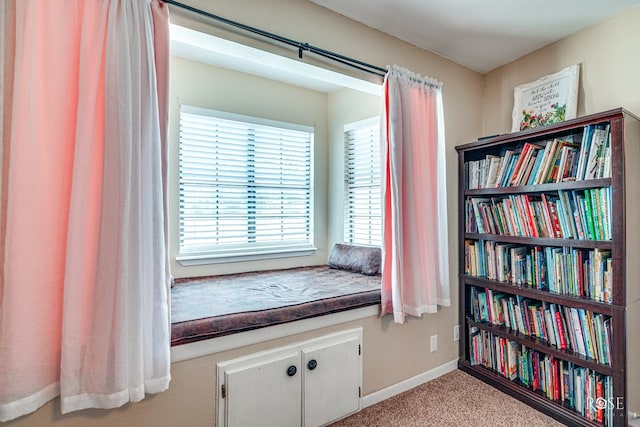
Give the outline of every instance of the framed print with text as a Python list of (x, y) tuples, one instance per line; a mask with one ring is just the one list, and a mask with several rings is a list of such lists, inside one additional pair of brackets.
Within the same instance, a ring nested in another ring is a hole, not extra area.
[(512, 132), (524, 130), (559, 122), (576, 117), (579, 76), (579, 64), (575, 64), (551, 75), (545, 76), (533, 82), (520, 85), (514, 89), (514, 105), (512, 117)]

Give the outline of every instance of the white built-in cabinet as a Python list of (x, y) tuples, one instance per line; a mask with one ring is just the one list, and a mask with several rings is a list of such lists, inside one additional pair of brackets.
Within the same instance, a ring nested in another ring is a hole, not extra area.
[(233, 427), (259, 426), (264, 427), (313, 427), (325, 425), (358, 411), (361, 407), (362, 329), (358, 328), (327, 335), (319, 338), (249, 355), (217, 364), (217, 398), (218, 426)]

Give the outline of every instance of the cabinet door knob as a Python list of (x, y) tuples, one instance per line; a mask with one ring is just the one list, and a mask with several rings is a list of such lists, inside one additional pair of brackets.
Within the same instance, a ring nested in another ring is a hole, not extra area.
[(295, 375), (297, 372), (297, 370), (296, 366), (292, 365), (293, 366), (289, 366), (287, 370), (287, 375), (291, 377)]
[(314, 370), (317, 366), (317, 361), (314, 359), (313, 359), (308, 362), (307, 366), (309, 370)]

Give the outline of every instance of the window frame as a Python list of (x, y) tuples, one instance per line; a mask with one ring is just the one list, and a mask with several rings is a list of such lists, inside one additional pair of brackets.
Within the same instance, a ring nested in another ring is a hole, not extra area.
[[(184, 251), (182, 243), (183, 235), (183, 217), (182, 207), (179, 208), (178, 217), (178, 254), (175, 259), (184, 266), (258, 260), (311, 255), (318, 249), (314, 246), (314, 143), (315, 127), (226, 112), (212, 109), (196, 107), (182, 104), (179, 110), (179, 124), (182, 129), (182, 113), (238, 122), (249, 126), (265, 126), (300, 132), (309, 133), (308, 164), (309, 181), (307, 190), (308, 194), (306, 202), (309, 214), (305, 217), (308, 224), (308, 239), (301, 240), (288, 243), (284, 242), (280, 243), (224, 245), (217, 249), (212, 245), (208, 250), (200, 251)], [(178, 154), (179, 163), (178, 172), (179, 204), (182, 205), (182, 197), (180, 193), (183, 185), (182, 174), (182, 131), (180, 131)]]
[[(370, 127), (375, 127), (378, 131), (378, 141), (379, 139), (380, 116), (375, 116), (370, 118), (347, 124), (344, 127), (344, 201), (343, 236), (344, 242), (348, 244), (370, 246), (381, 247), (382, 241), (382, 200), (380, 194), (379, 203), (379, 215), (380, 227), (378, 236), (372, 236), (372, 226), (371, 215), (368, 216), (369, 220), (369, 231), (366, 241), (362, 240), (356, 239), (357, 234), (355, 230), (355, 220), (352, 214), (352, 206), (351, 199), (352, 195), (351, 186), (351, 180), (349, 175), (350, 159), (350, 155), (349, 132)], [(377, 178), (377, 184), (371, 182), (369, 186), (365, 183), (358, 184), (362, 187), (366, 187), (373, 188), (377, 187), (381, 191), (381, 180), (382, 174), (379, 166), (378, 168), (379, 174)], [(378, 142), (378, 155), (379, 165), (381, 158), (380, 145)], [(372, 205), (370, 201), (368, 209), (371, 210)], [(375, 167), (371, 164), (370, 171)], [(374, 159), (368, 159), (372, 163)]]

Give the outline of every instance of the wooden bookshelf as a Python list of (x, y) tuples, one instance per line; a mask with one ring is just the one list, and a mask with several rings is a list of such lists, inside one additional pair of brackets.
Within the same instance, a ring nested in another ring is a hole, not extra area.
[(630, 414), (640, 411), (640, 230), (640, 119), (623, 109), (616, 109), (539, 128), (480, 140), (456, 147), (459, 158), (459, 317), (461, 328), (459, 368), (492, 385), (568, 425), (602, 425), (627, 426)]

